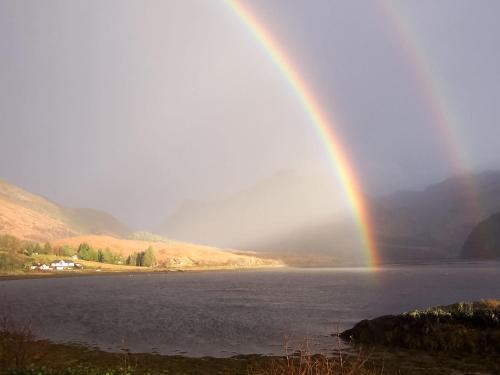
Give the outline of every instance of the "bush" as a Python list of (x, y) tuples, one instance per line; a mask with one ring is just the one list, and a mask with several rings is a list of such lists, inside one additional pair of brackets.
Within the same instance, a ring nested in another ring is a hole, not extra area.
[(89, 244), (85, 243), (81, 243), (78, 248), (78, 249), (77, 253), (79, 258), (84, 260), (91, 261), (99, 261), (98, 252), (92, 248)]
[(20, 259), (15, 256), (15, 254), (12, 254), (4, 252), (0, 252), (0, 271), (5, 272), (12, 272), (23, 269), (24, 262)]

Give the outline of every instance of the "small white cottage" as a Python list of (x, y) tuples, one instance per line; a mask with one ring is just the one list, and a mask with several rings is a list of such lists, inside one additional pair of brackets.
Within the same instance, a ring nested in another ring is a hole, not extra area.
[(57, 260), (51, 263), (51, 265), (52, 269), (57, 270), (62, 270), (70, 268), (74, 268), (75, 265), (74, 262), (67, 262), (64, 260)]

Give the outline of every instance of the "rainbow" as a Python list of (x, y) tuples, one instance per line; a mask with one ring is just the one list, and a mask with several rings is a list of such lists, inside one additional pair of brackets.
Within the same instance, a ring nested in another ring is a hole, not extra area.
[(443, 149), (456, 175), (464, 175), (463, 187), (473, 211), (479, 215), (477, 187), (473, 178), (467, 176), (472, 170), (466, 144), (460, 136), (462, 128), (450, 102), (447, 98), (445, 87), (429, 57), (407, 19), (401, 10), (397, 8), (396, 3), (385, 0), (379, 0), (381, 13), (389, 22), (389, 26), (397, 38), (398, 43), (415, 75), (415, 81), (437, 128), (441, 139), (445, 142)]
[(312, 92), (294, 67), (291, 61), (271, 35), (246, 6), (237, 0), (225, 0), (251, 32), (257, 40), (264, 48), (296, 94), (310, 118), (311, 122), (322, 142), (337, 175), (342, 185), (354, 215), (365, 253), (368, 266), (375, 267), (379, 262), (374, 240), (372, 234), (372, 227), (368, 211), (361, 191), (359, 182), (355, 176), (353, 167), (333, 130), (332, 125), (328, 122)]

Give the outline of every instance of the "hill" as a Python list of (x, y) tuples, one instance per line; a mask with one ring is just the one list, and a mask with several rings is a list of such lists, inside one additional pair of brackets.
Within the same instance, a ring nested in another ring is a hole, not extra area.
[(462, 257), (469, 259), (500, 259), (500, 212), (491, 216), (477, 225), (472, 231), (467, 238), (462, 249)]
[[(205, 239), (211, 245), (268, 252), (293, 264), (311, 265), (348, 264), (361, 262), (363, 254), (355, 240), (358, 236), (351, 218), (337, 214), (327, 215), (318, 208), (327, 193), (319, 188), (320, 184), (312, 179), (302, 179), (289, 173), (272, 177), (270, 181), (258, 184), (255, 188), (218, 202), (198, 203), (184, 206), (162, 226), (162, 233), (190, 241)], [(482, 173), (454, 176), (419, 191), (400, 191), (384, 196), (366, 197), (373, 224), (373, 230), (380, 258), (384, 261), (417, 261), (453, 258), (458, 257), (467, 236), (478, 223), (494, 213), (500, 211), (500, 171), (488, 171)], [(286, 223), (267, 211), (279, 211), (286, 216), (301, 217), (293, 223)], [(233, 228), (234, 223), (240, 224), (237, 236), (227, 236), (228, 228)], [(288, 195), (280, 196), (279, 192), (294, 184), (299, 187), (294, 188)], [(300, 208), (308, 206), (314, 208), (297, 215)], [(289, 203), (311, 199), (312, 204)], [(307, 184), (316, 184), (316, 191), (307, 189)], [(286, 228), (286, 230), (269, 230), (272, 226)], [(323, 206), (330, 210), (334, 199)], [(470, 191), (470, 181), (474, 181), (474, 192)], [(184, 223), (194, 223), (190, 227)]]
[(102, 211), (86, 208), (69, 208), (61, 206), (42, 197), (0, 180), (0, 234), (10, 234), (22, 239), (43, 242), (81, 234), (105, 234), (117, 236), (124, 236), (131, 232), (127, 226), (109, 214)]
[(334, 194), (336, 183), (328, 176), (327, 178), (312, 174), (308, 175), (294, 171), (282, 171), (263, 180), (245, 190), (216, 199), (205, 201), (187, 201), (155, 231), (170, 238), (222, 247), (253, 250), (255, 246), (263, 242), (271, 242), (278, 236), (286, 237), (290, 234), (314, 221), (322, 221), (332, 213), (340, 210), (341, 194)]
[[(489, 171), (485, 172), (451, 177), (437, 184), (432, 185), (422, 191), (402, 191), (383, 197), (372, 199), (370, 205), (379, 249), (383, 258), (390, 259), (413, 259), (417, 258), (456, 257), (460, 256), (461, 249), (468, 235), (477, 224), (492, 214), (500, 210), (500, 172)], [(470, 190), (470, 181), (473, 181), (474, 191)]]
[(197, 267), (248, 267), (280, 265), (276, 260), (264, 259), (248, 254), (239, 254), (226, 250), (176, 241), (167, 241), (157, 242), (121, 239), (109, 236), (87, 235), (61, 239), (54, 242), (55, 246), (67, 245), (76, 248), (83, 242), (87, 243), (93, 247), (102, 249), (109, 248), (114, 252), (119, 254), (125, 258), (130, 255), (136, 252), (142, 251), (151, 246), (155, 251), (156, 259), (159, 264), (170, 266), (177, 266), (182, 268)]

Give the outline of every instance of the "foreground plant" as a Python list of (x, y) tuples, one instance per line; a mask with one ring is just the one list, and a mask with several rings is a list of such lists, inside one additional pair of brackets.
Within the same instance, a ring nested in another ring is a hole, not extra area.
[(338, 345), (335, 355), (318, 354), (313, 351), (309, 340), (305, 340), (303, 344), (299, 345), (297, 349), (291, 352), (289, 347), (288, 340), (285, 340), (285, 355), (282, 357), (278, 357), (269, 362), (262, 365), (250, 372), (253, 375), (372, 375), (378, 373), (373, 369), (368, 369), (368, 365), (371, 355), (362, 355), (362, 351), (355, 354), (351, 353), (343, 353), (339, 335), (337, 335)]

